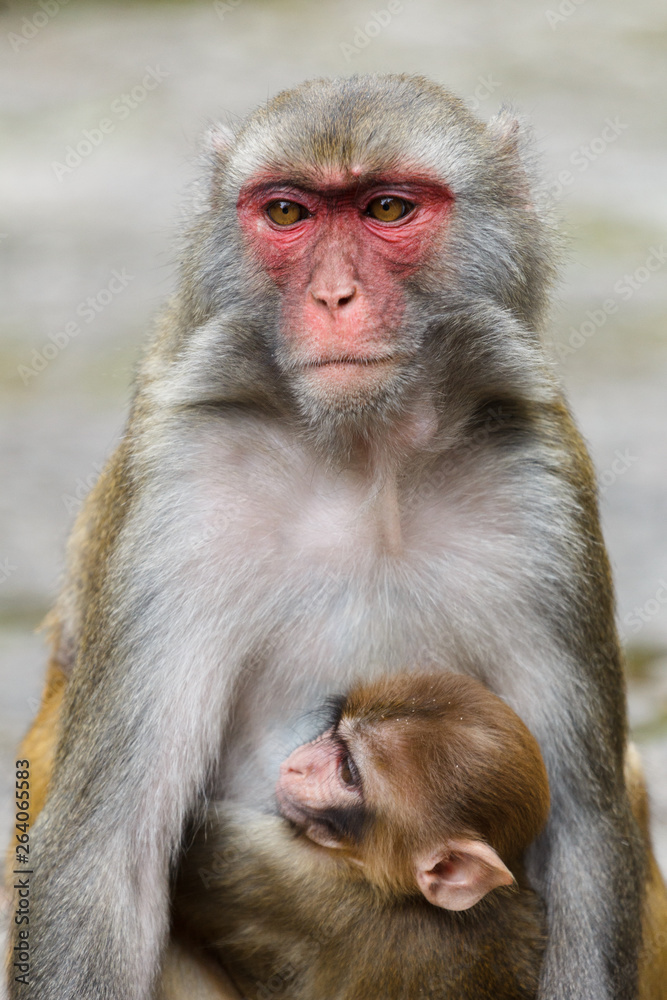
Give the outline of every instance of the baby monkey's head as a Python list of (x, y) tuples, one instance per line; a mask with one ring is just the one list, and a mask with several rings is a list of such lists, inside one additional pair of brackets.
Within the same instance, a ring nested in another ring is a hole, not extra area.
[(549, 808), (548, 780), (538, 744), (516, 713), (475, 679), (452, 673), (427, 674), (406, 672), (356, 687), (337, 701), (330, 725), (320, 737), (296, 749), (282, 765), (276, 793), (280, 812), (313, 843), (343, 852), (351, 861), (362, 866), (369, 879), (383, 889), (403, 896), (421, 892), (431, 904), (452, 910), (467, 910), (494, 888), (514, 882), (513, 871), (525, 850), (545, 826)]

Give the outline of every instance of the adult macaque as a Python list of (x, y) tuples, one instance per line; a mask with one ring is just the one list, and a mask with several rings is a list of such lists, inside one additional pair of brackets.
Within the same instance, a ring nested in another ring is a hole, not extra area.
[(168, 929), (170, 868), (180, 852), (183, 827), (207, 794), (257, 808), (271, 801), (279, 762), (296, 743), (291, 724), (326, 694), (416, 659), (434, 671), (452, 662), (503, 696), (537, 737), (547, 767), (552, 803), (549, 823), (528, 856), (527, 875), (548, 906), (548, 937), (539, 994), (543, 1000), (635, 998), (646, 849), (630, 810), (623, 773), (627, 722), (609, 569), (599, 528), (592, 468), (540, 343), (554, 262), (551, 229), (542, 217), (522, 156), (521, 130), (507, 113), (484, 125), (460, 101), (421, 77), (384, 76), (310, 82), (267, 103), (232, 135), (210, 135), (209, 205), (193, 220), (178, 290), (142, 363), (126, 434), (81, 513), (71, 542), (68, 578), (52, 617), (55, 664), (69, 675), (61, 710), (60, 737), (48, 799), (31, 837), (30, 985), (12, 982), (10, 996), (43, 1000), (146, 1000), (156, 978)]
[[(376, 996), (388, 1000), (411, 998), (526, 1000), (536, 997), (546, 935), (543, 908), (523, 876), (521, 856), (546, 823), (549, 807), (548, 780), (536, 741), (511, 709), (474, 679), (455, 674), (417, 675), (410, 673), (354, 690), (340, 703), (331, 727), (316, 740), (295, 750), (283, 765), (277, 788), (280, 816), (262, 815), (228, 805), (209, 809), (210, 820), (187, 855), (176, 897), (177, 910), (208, 947), (213, 947), (244, 997), (269, 996), (275, 991), (286, 1000), (358, 1000)], [(212, 853), (219, 863), (210, 871)]]

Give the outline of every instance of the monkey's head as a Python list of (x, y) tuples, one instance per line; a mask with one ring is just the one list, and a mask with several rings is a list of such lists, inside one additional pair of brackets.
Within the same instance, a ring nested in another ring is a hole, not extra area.
[(188, 326), (219, 323), (221, 381), (229, 394), (289, 405), (312, 423), (354, 419), (357, 430), (366, 418), (392, 419), (405, 412), (406, 403), (429, 391), (438, 395), (460, 382), (460, 368), (476, 358), (487, 386), (500, 376), (492, 363), (499, 339), (531, 344), (541, 320), (553, 256), (546, 228), (538, 216), (529, 187), (518, 122), (503, 112), (487, 126), (476, 119), (460, 100), (422, 77), (394, 75), (311, 81), (275, 97), (249, 117), (235, 134), (213, 128), (209, 142), (210, 192), (206, 209), (193, 229), (194, 249), (188, 256), (181, 305)]
[(339, 702), (332, 724), (321, 737), (295, 750), (282, 766), (276, 792), (280, 811), (312, 842), (344, 853), (352, 862), (362, 865), (369, 879), (385, 890), (401, 895), (421, 891), (431, 903), (452, 910), (469, 909), (493, 888), (513, 882), (512, 868), (545, 825), (549, 809), (548, 781), (538, 744), (519, 718), (508, 706), (474, 679), (454, 674), (405, 674), (357, 687)]

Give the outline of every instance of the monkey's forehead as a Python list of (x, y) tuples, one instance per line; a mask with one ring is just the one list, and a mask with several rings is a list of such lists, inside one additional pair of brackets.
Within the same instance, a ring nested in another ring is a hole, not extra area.
[(478, 121), (461, 100), (424, 77), (401, 75), (372, 76), (308, 81), (293, 90), (283, 92), (253, 113), (237, 132), (227, 164), (227, 180), (239, 188), (252, 175), (268, 173), (312, 183), (333, 178), (338, 184), (410, 169), (443, 179), (453, 190), (464, 187), (479, 170), (493, 161), (500, 139)]

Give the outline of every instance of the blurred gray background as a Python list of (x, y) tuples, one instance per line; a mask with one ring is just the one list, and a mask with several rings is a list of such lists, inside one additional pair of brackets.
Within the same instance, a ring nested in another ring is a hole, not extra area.
[(42, 0), (0, 4), (0, 246), (3, 494), (0, 551), (0, 642), (2, 694), (0, 705), (0, 834), (9, 833), (13, 751), (36, 708), (45, 658), (43, 639), (33, 632), (56, 592), (66, 538), (76, 512), (122, 428), (137, 349), (173, 284), (172, 235), (180, 220), (198, 136), (210, 120), (233, 121), (252, 106), (305, 77), (388, 70), (425, 72), (459, 94), (485, 119), (510, 101), (533, 122), (551, 198), (560, 211), (570, 242), (569, 259), (552, 313), (554, 346), (568, 394), (601, 476), (603, 521), (617, 580), (619, 625), (628, 650), (630, 719), (649, 774), (658, 856), (667, 872), (667, 345), (663, 318), (667, 301), (667, 169), (666, 160), (667, 7), (658, 0), (509, 0), (376, 0), (219, 0), (215, 2), (98, 4)]

